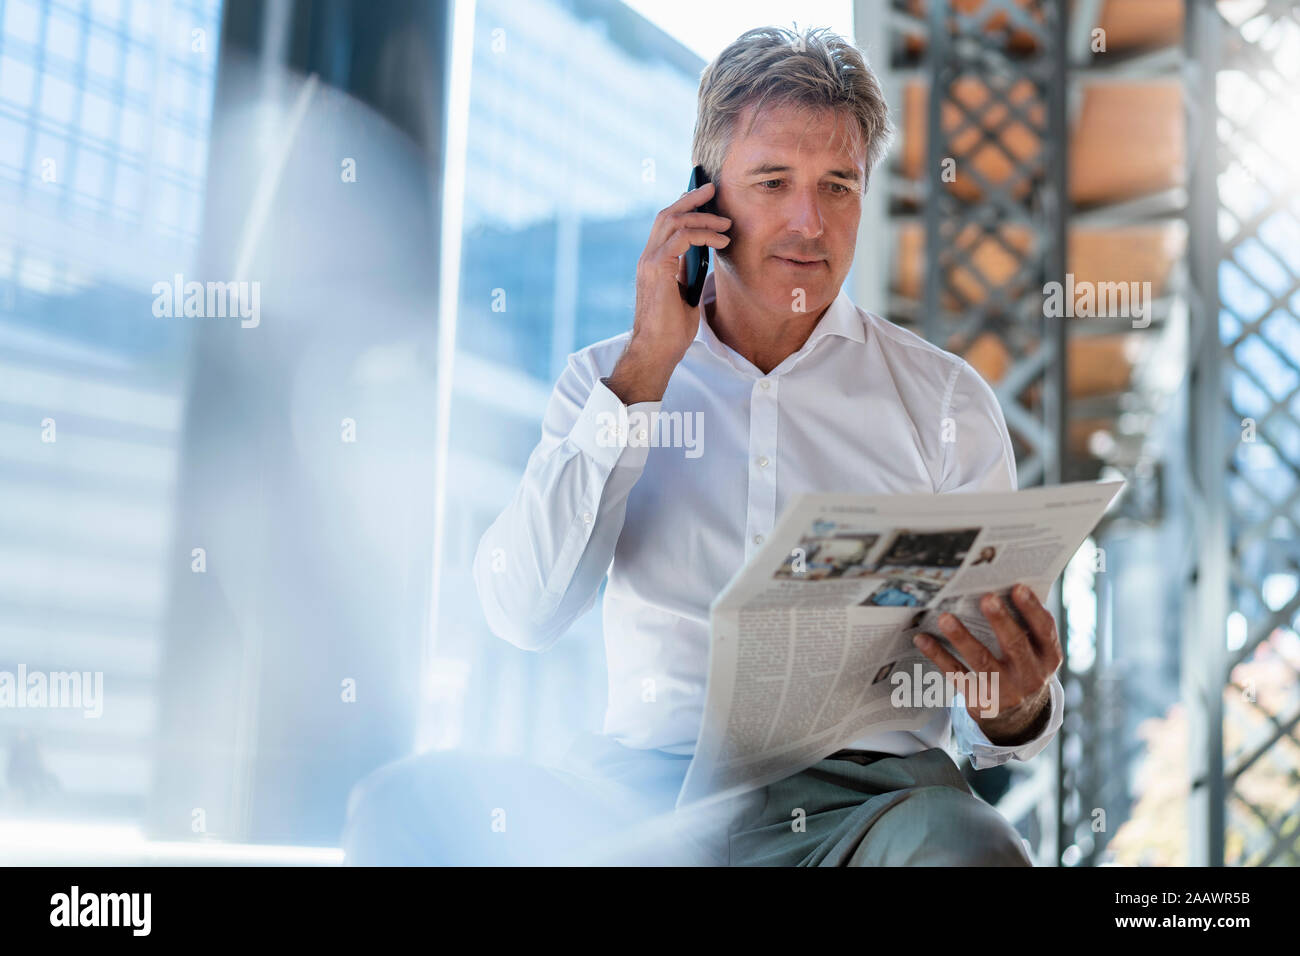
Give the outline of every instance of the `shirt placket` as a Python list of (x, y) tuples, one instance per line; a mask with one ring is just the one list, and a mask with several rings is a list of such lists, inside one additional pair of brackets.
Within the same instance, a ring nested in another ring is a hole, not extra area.
[(747, 560), (757, 551), (773, 528), (776, 516), (777, 422), (779, 377), (764, 377), (756, 380), (751, 388), (747, 509), (745, 554)]

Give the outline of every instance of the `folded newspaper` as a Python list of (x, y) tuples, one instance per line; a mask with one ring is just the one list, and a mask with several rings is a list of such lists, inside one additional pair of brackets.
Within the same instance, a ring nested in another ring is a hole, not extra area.
[(787, 508), (766, 541), (712, 603), (709, 675), (701, 733), (677, 803), (678, 808), (725, 799), (794, 774), (872, 732), (919, 729), (935, 714), (924, 706), (897, 706), (891, 673), (938, 669), (911, 643), (918, 630), (943, 638), (935, 623), (941, 612), (952, 612), (978, 640), (1000, 657), (997, 641), (977, 603), (986, 592), (1006, 594), (1022, 581), (1042, 600), (1124, 483), (1084, 482), (1001, 493), (892, 495), (802, 494)]

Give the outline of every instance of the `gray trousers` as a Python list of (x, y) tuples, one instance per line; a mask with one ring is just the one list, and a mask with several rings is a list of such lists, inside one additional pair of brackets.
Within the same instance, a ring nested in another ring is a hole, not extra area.
[(359, 783), (350, 796), (343, 845), (349, 865), (519, 865), (1032, 866), (1018, 834), (994, 808), (976, 796), (946, 753), (936, 748), (905, 757), (844, 750), (776, 783), (702, 809), (673, 811), (690, 758), (652, 750), (636, 750), (597, 734), (581, 734), (562, 759), (548, 766), (507, 757), (455, 752), (424, 753), (383, 767)]

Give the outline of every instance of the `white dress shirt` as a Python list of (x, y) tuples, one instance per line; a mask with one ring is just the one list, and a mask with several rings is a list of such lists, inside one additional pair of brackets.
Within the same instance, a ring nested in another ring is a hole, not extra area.
[[(709, 652), (709, 606), (767, 535), (792, 497), (801, 491), (876, 494), (1015, 490), (1015, 455), (992, 388), (962, 359), (858, 307), (842, 289), (801, 348), (766, 375), (716, 337), (704, 310), (716, 295), (711, 271), (701, 298), (699, 330), (671, 378), (662, 401), (624, 405), (605, 384), (629, 339), (629, 331), (571, 354), (545, 411), (541, 435), (512, 501), (485, 533), (475, 556), (474, 576), (488, 624), (495, 634), (523, 649), (546, 650), (591, 606), (607, 573), (602, 617), (608, 669), (608, 702), (603, 731), (627, 746), (693, 754), (702, 719)], [(977, 770), (1041, 752), (1062, 724), (1064, 693), (1056, 675), (1051, 678), (1051, 717), (1040, 737), (1017, 747), (992, 745), (958, 699), (917, 730), (873, 733), (844, 746), (903, 755), (948, 745), (950, 730)], [(677, 412), (701, 429), (642, 433), (635, 412)], [(627, 441), (611, 440), (610, 422), (620, 423)], [(682, 447), (666, 447), (675, 433)]]

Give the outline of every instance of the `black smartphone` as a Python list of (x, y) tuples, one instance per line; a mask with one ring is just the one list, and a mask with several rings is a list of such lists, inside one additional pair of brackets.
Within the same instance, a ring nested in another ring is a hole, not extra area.
[[(682, 295), (690, 306), (698, 306), (707, 274), (709, 262), (709, 247), (705, 245), (691, 245), (685, 254), (686, 274), (686, 285)], [(698, 188), (710, 180), (702, 166), (696, 165), (691, 174), (688, 186), (688, 192)], [(699, 211), (716, 214), (717, 210), (715, 203), (716, 189), (714, 197), (700, 206)]]

